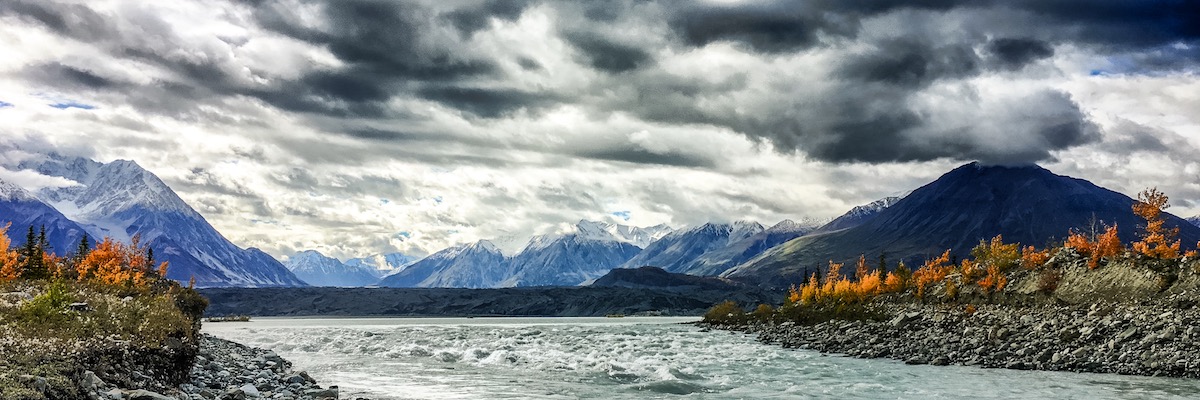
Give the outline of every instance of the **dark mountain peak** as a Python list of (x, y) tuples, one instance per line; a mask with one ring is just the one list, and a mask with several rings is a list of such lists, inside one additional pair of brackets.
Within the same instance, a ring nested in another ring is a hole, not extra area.
[[(896, 202), (860, 224), (847, 228), (813, 234), (790, 241), (730, 270), (725, 276), (768, 283), (784, 284), (797, 279), (803, 269), (823, 265), (829, 261), (850, 262), (862, 254), (872, 259), (884, 253), (888, 259), (913, 263), (951, 248), (957, 257), (965, 257), (978, 242), (1001, 234), (1006, 242), (1042, 247), (1061, 240), (1073, 229), (1085, 230), (1111, 225), (1118, 226), (1121, 240), (1127, 243), (1137, 240), (1137, 231), (1145, 222), (1132, 213), (1133, 198), (1095, 185), (1085, 180), (1061, 176), (1037, 165), (987, 165), (971, 163), (954, 169)], [(1185, 243), (1196, 243), (1200, 238), (1200, 229), (1173, 215), (1164, 214), (1167, 227), (1180, 227), (1180, 238)]]

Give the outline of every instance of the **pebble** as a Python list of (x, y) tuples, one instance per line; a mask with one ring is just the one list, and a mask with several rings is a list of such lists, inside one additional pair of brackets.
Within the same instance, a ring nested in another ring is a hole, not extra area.
[(910, 364), (969, 365), (982, 367), (1127, 374), (1132, 375), (1200, 378), (1200, 337), (1195, 326), (1200, 323), (1200, 308), (1171, 309), (1161, 304), (1127, 304), (1087, 306), (1053, 305), (980, 305), (974, 315), (967, 315), (959, 305), (902, 303), (877, 305), (886, 317), (878, 321), (831, 321), (810, 326), (764, 323), (735, 326), (703, 325), (707, 329), (723, 329), (757, 334), (760, 342), (862, 358), (890, 358)]

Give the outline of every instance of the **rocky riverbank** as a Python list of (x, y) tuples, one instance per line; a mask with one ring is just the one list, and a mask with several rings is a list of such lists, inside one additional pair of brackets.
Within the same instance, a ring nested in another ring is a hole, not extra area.
[(172, 388), (164, 387), (154, 379), (152, 371), (140, 371), (135, 368), (130, 375), (134, 377), (133, 387), (146, 387), (142, 389), (123, 389), (106, 382), (90, 371), (84, 372), (80, 383), (88, 399), (97, 400), (218, 400), (277, 399), (296, 399), (313, 400), (338, 399), (338, 387), (321, 388), (305, 371), (293, 371), (291, 363), (271, 351), (246, 346), (207, 335), (201, 335), (199, 342), (199, 350), (191, 369), (189, 382)]
[(878, 305), (878, 311), (886, 318), (878, 321), (831, 321), (810, 326), (802, 326), (789, 323), (757, 323), (746, 325), (716, 327), (757, 334), (760, 340), (766, 343), (862, 358), (891, 358), (911, 364), (958, 365), (998, 368), (1108, 373), (1154, 376), (1200, 378), (1200, 313), (1193, 302), (1177, 298), (1142, 304), (1095, 304), (1087, 306), (1041, 305), (980, 305), (972, 312), (962, 305), (930, 305), (912, 304)]

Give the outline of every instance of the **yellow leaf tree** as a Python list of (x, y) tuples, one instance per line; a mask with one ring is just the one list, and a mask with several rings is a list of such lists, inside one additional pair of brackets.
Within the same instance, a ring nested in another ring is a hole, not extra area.
[(1174, 259), (1179, 257), (1180, 241), (1174, 239), (1178, 234), (1178, 228), (1167, 229), (1163, 226), (1165, 222), (1161, 212), (1170, 207), (1167, 196), (1155, 188), (1149, 188), (1138, 194), (1137, 201), (1132, 208), (1135, 214), (1146, 220), (1146, 227), (1141, 236), (1142, 240), (1134, 243), (1133, 248), (1136, 252), (1149, 257), (1161, 259)]

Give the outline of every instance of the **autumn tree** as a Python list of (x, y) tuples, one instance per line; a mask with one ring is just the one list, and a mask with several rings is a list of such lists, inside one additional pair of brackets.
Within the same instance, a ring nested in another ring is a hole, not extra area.
[(7, 224), (2, 228), (0, 228), (0, 282), (7, 282), (12, 281), (20, 277), (21, 272), (20, 265), (20, 256), (18, 252), (10, 250), (11, 240), (7, 234), (9, 228), (12, 224)]
[(1134, 243), (1132, 248), (1138, 253), (1152, 258), (1165, 259), (1174, 259), (1179, 257), (1180, 241), (1175, 239), (1179, 232), (1178, 228), (1168, 229), (1164, 227), (1165, 221), (1162, 217), (1162, 212), (1170, 206), (1167, 196), (1155, 188), (1149, 188), (1138, 194), (1136, 203), (1132, 207), (1135, 214), (1146, 220), (1146, 226), (1141, 235), (1142, 240)]
[(122, 244), (110, 238), (106, 238), (97, 245), (95, 249), (88, 251), (86, 256), (76, 267), (77, 279), (81, 281), (92, 281), (108, 285), (129, 285), (141, 287), (149, 283), (156, 273), (158, 277), (165, 277), (167, 269), (167, 263), (163, 262), (155, 269), (148, 257), (151, 253), (141, 244), (140, 236), (136, 234), (128, 245)]

